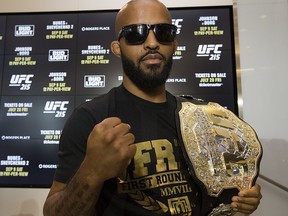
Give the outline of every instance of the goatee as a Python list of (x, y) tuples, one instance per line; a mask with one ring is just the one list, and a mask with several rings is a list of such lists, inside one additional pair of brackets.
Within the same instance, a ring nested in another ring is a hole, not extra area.
[[(133, 61), (128, 58), (124, 55), (122, 53), (122, 65), (124, 72), (131, 81), (137, 86), (142, 89), (152, 89), (157, 87), (165, 83), (168, 78), (169, 77), (172, 66), (172, 56), (168, 57), (170, 58), (166, 58), (161, 54), (157, 52), (151, 51), (139, 58), (138, 62), (137, 60), (137, 65), (134, 64)], [(160, 65), (156, 64), (152, 64), (145, 70), (149, 70), (150, 71), (148, 72), (143, 71), (140, 67), (141, 59), (150, 54), (154, 54), (156, 53), (160, 55), (161, 55), (164, 62), (164, 65), (161, 72)]]

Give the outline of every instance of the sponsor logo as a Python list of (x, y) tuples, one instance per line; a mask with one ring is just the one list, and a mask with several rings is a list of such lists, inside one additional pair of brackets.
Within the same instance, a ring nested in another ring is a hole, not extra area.
[(35, 30), (35, 25), (15, 25), (15, 29), (14, 34), (15, 37), (25, 37), (34, 36)]
[(40, 169), (56, 169), (57, 168), (57, 164), (39, 164), (38, 167)]
[(94, 88), (105, 87), (105, 75), (85, 75), (84, 78), (84, 87), (87, 88)]
[(110, 26), (90, 26), (92, 27), (86, 26), (88, 27), (82, 27), (81, 30), (82, 32), (89, 31), (108, 31), (110, 30)]
[(172, 19), (172, 25), (173, 23), (176, 27), (177, 25), (177, 30), (176, 34), (180, 34), (182, 26), (181, 24), (183, 21), (183, 19)]
[(54, 50), (49, 50), (48, 59), (49, 62), (66, 61), (69, 61), (69, 50), (67, 49), (52, 49)]
[(209, 60), (220, 60), (221, 56), (221, 50), (219, 50), (222, 46), (223, 48), (223, 44), (206, 44), (204, 45), (199, 45), (197, 53), (197, 57), (209, 57)]
[(69, 101), (47, 101), (45, 105), (45, 107), (43, 113), (48, 114), (55, 114), (55, 117), (61, 118), (66, 116), (67, 107), (65, 106), (69, 104)]
[(1, 140), (4, 140), (2, 141), (7, 140), (30, 140), (30, 136), (22, 136), (24, 135), (18, 136), (14, 136), (2, 135), (1, 138)]
[(24, 90), (30, 90), (32, 82), (32, 80), (31, 80), (34, 76), (34, 74), (13, 74), (11, 77), (9, 86), (13, 86), (20, 87), (20, 90), (26, 91)]
[[(191, 206), (192, 206), (190, 202), (188, 197), (186, 196), (182, 196), (184, 197), (178, 197), (170, 199), (168, 199), (168, 203), (169, 207), (170, 210), (172, 215), (192, 215), (191, 213), (192, 211)], [(187, 214), (182, 214), (185, 213)]]

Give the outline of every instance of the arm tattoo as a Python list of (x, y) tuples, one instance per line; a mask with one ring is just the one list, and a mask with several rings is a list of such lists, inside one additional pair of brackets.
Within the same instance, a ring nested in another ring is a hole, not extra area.
[(50, 199), (48, 208), (46, 210), (47, 215), (52, 216), (60, 215), (63, 216), (92, 216), (94, 212), (95, 206), (97, 202), (102, 186), (92, 186), (87, 183), (82, 181), (77, 178), (73, 178), (66, 186), (63, 190), (56, 193), (47, 199)]

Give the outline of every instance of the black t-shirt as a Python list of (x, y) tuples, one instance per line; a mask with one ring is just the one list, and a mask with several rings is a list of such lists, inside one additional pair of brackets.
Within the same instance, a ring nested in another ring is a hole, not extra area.
[(122, 85), (114, 88), (107, 94), (96, 98), (89, 102), (84, 103), (75, 110), (67, 122), (63, 130), (61, 137), (59, 153), (59, 164), (54, 179), (60, 182), (67, 183), (77, 170), (85, 155), (86, 145), (87, 139), (93, 127), (107, 117), (118, 116), (123, 122), (131, 124), (131, 131), (135, 137), (135, 142), (137, 146), (137, 152), (132, 162), (128, 168), (125, 176), (106, 181), (103, 188), (98, 202), (96, 206), (96, 215), (107, 216), (138, 216), (161, 215), (165, 216), (172, 215), (200, 215), (200, 196), (196, 185), (189, 175), (188, 170), (179, 146), (175, 121), (176, 98), (167, 91), (167, 102), (163, 103), (153, 103), (141, 99), (128, 92)]

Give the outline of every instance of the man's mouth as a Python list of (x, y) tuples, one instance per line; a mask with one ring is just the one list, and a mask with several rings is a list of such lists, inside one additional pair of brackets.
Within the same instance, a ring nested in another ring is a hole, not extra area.
[(163, 57), (160, 54), (156, 53), (154, 54), (149, 54), (143, 57), (141, 61), (146, 63), (147, 64), (159, 64), (163, 61)]

